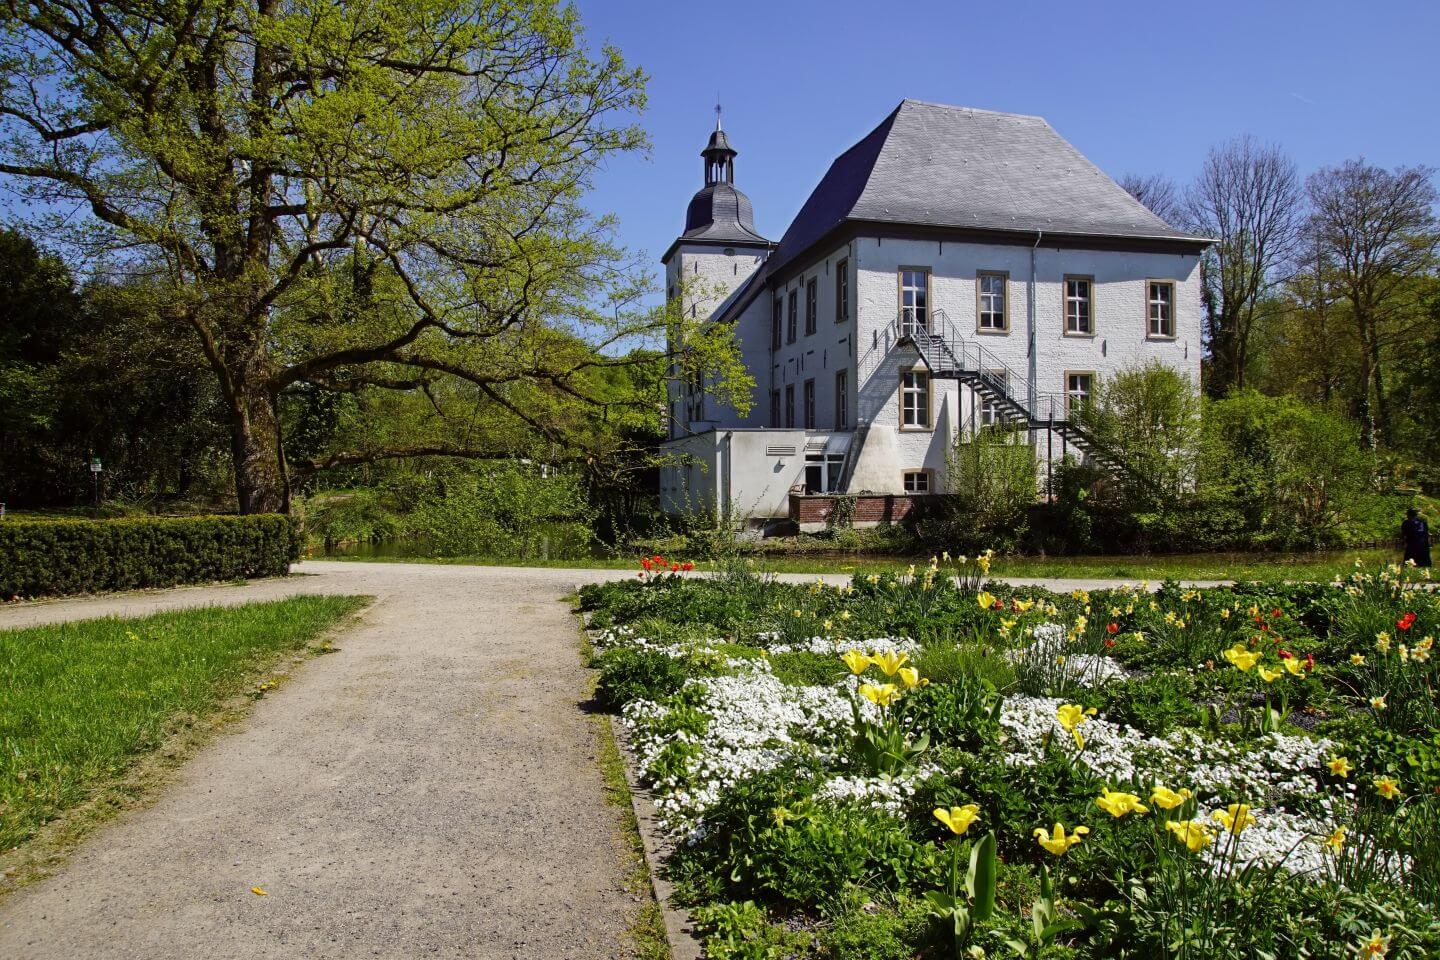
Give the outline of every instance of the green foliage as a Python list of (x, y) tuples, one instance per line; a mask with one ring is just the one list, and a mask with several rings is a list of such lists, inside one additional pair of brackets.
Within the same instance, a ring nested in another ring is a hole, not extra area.
[(254, 684), (282, 652), (298, 649), (364, 601), (341, 597), (302, 597), (269, 603), (226, 608), (210, 607), (166, 613), (133, 620), (98, 619), (0, 632), (0, 811), (0, 848), (8, 849), (30, 837), (45, 823), (84, 802), (183, 727), (215, 713), (228, 698), (249, 691), (261, 696)]
[(676, 692), (691, 674), (682, 660), (658, 651), (619, 648), (602, 654), (599, 659), (600, 674), (596, 691), (596, 700), (604, 708), (616, 711), (632, 700), (657, 700)]
[(1193, 488), (1196, 477), (1195, 457), (1201, 428), (1200, 399), (1194, 383), (1184, 375), (1155, 360), (1144, 365), (1123, 369), (1097, 384), (1092, 403), (1082, 405), (1074, 415), (1103, 451), (1120, 459), (1126, 468), (1117, 479), (1120, 492), (1139, 513), (1161, 510), (1178, 495)]
[(974, 550), (989, 547), (1003, 548), (1019, 543), (1024, 534), (1027, 512), (1034, 503), (1037, 486), (1037, 468), (1034, 449), (1030, 446), (1026, 430), (1001, 425), (981, 426), (972, 433), (960, 433), (948, 457), (947, 485), (950, 496), (943, 501), (941, 514), (928, 524), (940, 529), (927, 531), (927, 536), (937, 539), (951, 549)]
[(298, 541), (289, 517), (273, 515), (93, 520), (0, 521), (0, 596), (43, 596), (173, 586), (179, 584), (285, 575), (298, 555)]
[(712, 960), (785, 960), (810, 943), (811, 938), (806, 934), (790, 931), (771, 923), (763, 910), (751, 900), (740, 902), (730, 902), (698, 907), (692, 912), (697, 932), (705, 937), (705, 955)]
[(432, 480), (404, 520), (406, 532), (425, 541), (435, 556), (477, 555), (526, 557), (538, 550), (542, 540), (553, 542), (558, 552), (564, 549), (580, 550), (592, 543), (591, 511), (578, 475), (569, 471), (545, 476), (537, 468), (503, 463), (472, 472), (451, 471)]

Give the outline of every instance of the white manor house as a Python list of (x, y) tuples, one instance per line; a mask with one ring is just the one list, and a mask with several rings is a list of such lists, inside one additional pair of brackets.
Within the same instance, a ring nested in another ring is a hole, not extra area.
[(960, 432), (999, 420), (1026, 427), (1041, 463), (1089, 449), (1066, 413), (1110, 374), (1156, 360), (1199, 382), (1201, 357), (1199, 258), (1208, 241), (1173, 229), (1087, 160), (1042, 118), (904, 100), (877, 128), (836, 158), (777, 243), (755, 232), (750, 200), (734, 186), (734, 151), (719, 123), (703, 152), (705, 184), (689, 203), (684, 230), (663, 256), (669, 295), (690, 315), (732, 325), (746, 366), (756, 383), (750, 411), (743, 416), (706, 394), (705, 383), (672, 384), (669, 397), (669, 464), (661, 470), (661, 502), (666, 512), (713, 511), (756, 520), (793, 516), (792, 494), (871, 493), (909, 496), (945, 492), (947, 456)]

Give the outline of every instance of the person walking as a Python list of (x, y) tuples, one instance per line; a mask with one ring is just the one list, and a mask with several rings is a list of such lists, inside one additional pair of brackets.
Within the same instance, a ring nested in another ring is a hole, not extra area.
[(1406, 514), (1406, 518), (1401, 525), (1401, 537), (1403, 545), (1403, 561), (1407, 563), (1413, 562), (1416, 567), (1431, 567), (1430, 538), (1428, 524), (1415, 508), (1409, 508)]

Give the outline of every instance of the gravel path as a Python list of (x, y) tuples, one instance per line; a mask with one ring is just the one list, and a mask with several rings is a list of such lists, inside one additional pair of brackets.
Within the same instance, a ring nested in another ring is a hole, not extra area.
[[(576, 648), (576, 624), (560, 599), (581, 582), (631, 577), (629, 571), (614, 571), (309, 561), (285, 579), (0, 607), (0, 629), (107, 615), (132, 616), (205, 603), (229, 605), (309, 593), (373, 595), (377, 602), (337, 642), (341, 652), (309, 662), (237, 727), (197, 754), (154, 804), (98, 831), (55, 876), (19, 891), (0, 906), (0, 958), (21, 960), (423, 957), (578, 959), (626, 956), (626, 930), (636, 905), (623, 888), (617, 815), (604, 803), (593, 728), (580, 707), (589, 682)], [(1115, 585), (1115, 581), (1028, 581), (1058, 589)]]
[(276, 598), (301, 592), (372, 594), (378, 600), (338, 642), (339, 653), (309, 661), (233, 731), (200, 752), (153, 805), (102, 829), (53, 877), (21, 890), (0, 906), (0, 958), (114, 958), (201, 960), (342, 957), (595, 958), (626, 956), (627, 927), (636, 905), (623, 888), (617, 814), (603, 800), (593, 726), (578, 705), (588, 691), (573, 618), (560, 599), (578, 580), (565, 571), (444, 566), (305, 563), (305, 578), (0, 608), (0, 627), (108, 614), (136, 615), (170, 607)]

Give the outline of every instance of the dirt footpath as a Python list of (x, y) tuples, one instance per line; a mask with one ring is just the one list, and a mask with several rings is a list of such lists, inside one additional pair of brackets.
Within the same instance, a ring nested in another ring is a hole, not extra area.
[(627, 955), (627, 927), (637, 905), (623, 887), (617, 814), (604, 803), (592, 722), (579, 707), (588, 690), (572, 616), (560, 599), (578, 583), (605, 573), (428, 565), (309, 562), (300, 577), (239, 586), (189, 589), (0, 609), (0, 628), (113, 613), (136, 615), (172, 607), (266, 599), (304, 592), (374, 594), (378, 601), (336, 642), (340, 652), (307, 662), (241, 724), (198, 753), (153, 805), (100, 829), (56, 875), (13, 894), (0, 908), (0, 958), (211, 960), (267, 958), (607, 958)]

